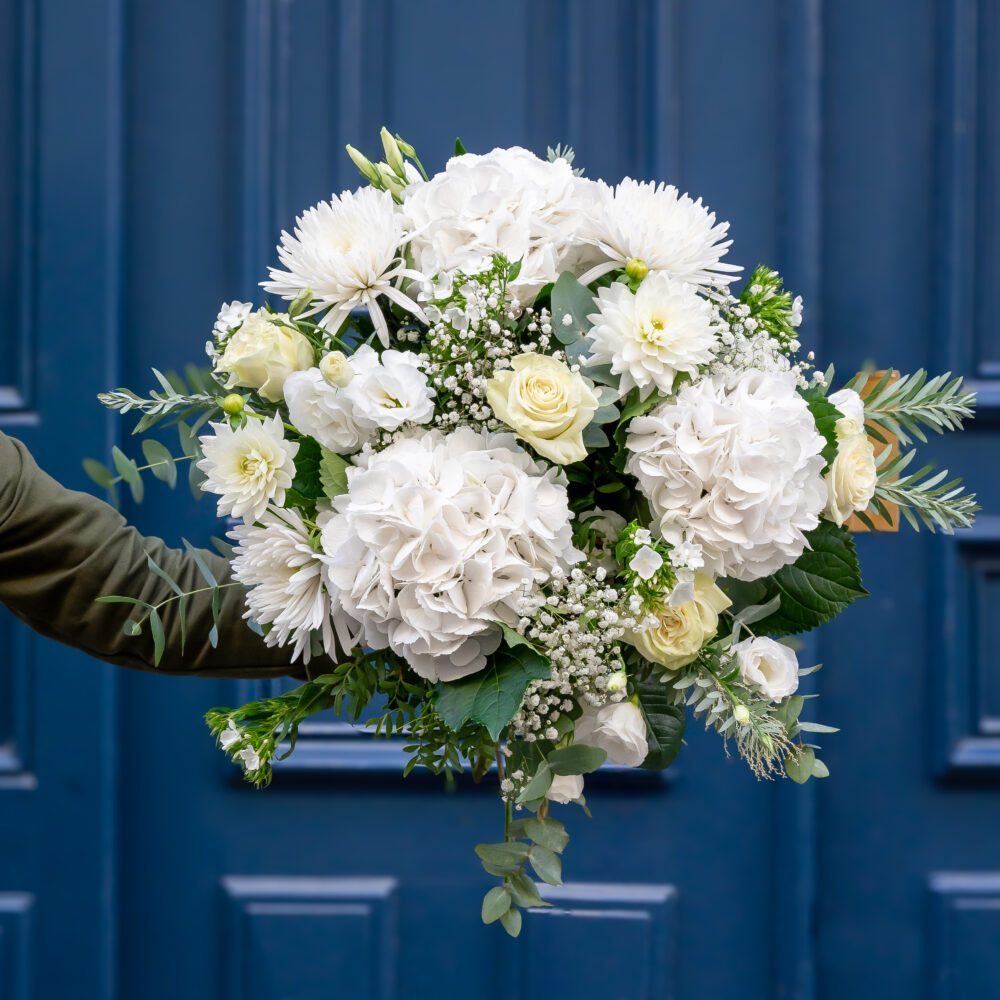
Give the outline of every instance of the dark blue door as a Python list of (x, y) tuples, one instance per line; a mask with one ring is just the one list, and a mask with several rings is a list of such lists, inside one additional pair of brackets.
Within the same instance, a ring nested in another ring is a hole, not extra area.
[[(197, 360), (221, 300), (254, 297), (279, 232), (312, 202), (357, 183), (344, 143), (373, 152), (383, 122), (415, 143), (426, 165), (440, 168), (458, 134), (469, 149), (569, 142), (590, 176), (660, 178), (689, 189), (732, 223), (735, 261), (775, 263), (807, 301), (804, 340), (846, 377), (862, 362), (958, 370), (979, 384), (983, 417), (946, 457), (978, 490), (985, 510), (976, 529), (955, 538), (877, 535), (858, 539), (871, 599), (854, 606), (801, 655), (821, 661), (822, 720), (843, 727), (823, 748), (833, 776), (805, 787), (759, 783), (697, 726), (666, 778), (599, 776), (587, 792), (594, 819), (575, 815), (557, 907), (529, 917), (517, 942), (477, 921), (484, 880), (471, 845), (495, 838), (501, 818), (493, 790), (400, 776), (400, 748), (368, 741), (334, 719), (314, 723), (266, 793), (243, 786), (209, 739), (201, 713), (251, 697), (261, 685), (125, 674), (0, 626), (0, 997), (95, 1000), (525, 997), (982, 998), (1000, 995), (1000, 797), (1000, 664), (995, 623), (1000, 615), (1000, 341), (990, 305), (1000, 274), (1000, 14), (989, 0), (766, 0), (546, 0), (456, 4), (439, 0), (94, 0), (6, 0), (0, 4), (0, 281), (9, 321), (0, 325), (0, 427), (25, 438), (51, 471), (80, 486), (79, 457), (106, 454), (128, 428), (105, 418), (92, 396), (110, 385), (145, 386), (149, 370)], [(210, 506), (158, 487), (127, 513), (148, 531), (204, 543), (219, 530)]]

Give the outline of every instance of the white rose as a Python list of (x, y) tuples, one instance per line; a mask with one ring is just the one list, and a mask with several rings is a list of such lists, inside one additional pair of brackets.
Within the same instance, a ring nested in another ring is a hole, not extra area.
[(368, 345), (363, 345), (351, 356), (350, 363), (354, 373), (349, 383), (342, 391), (353, 407), (355, 420), (362, 426), (376, 427), (391, 431), (406, 423), (425, 424), (432, 418), (434, 410), (433, 395), (424, 373), (420, 369), (418, 356), (412, 353), (387, 350), (380, 355)]
[(838, 453), (826, 477), (828, 500), (824, 514), (838, 525), (842, 525), (853, 512), (866, 510), (875, 493), (878, 478), (874, 446), (865, 433), (861, 432), (838, 439)]
[(356, 419), (353, 406), (343, 393), (326, 379), (319, 368), (312, 368), (306, 371), (292, 373), (285, 382), (284, 393), (291, 421), (300, 431), (313, 437), (324, 447), (338, 454), (352, 454), (370, 439), (374, 426), (366, 421), (362, 426)]
[(856, 391), (849, 389), (844, 389), (830, 395), (827, 400), (844, 416), (836, 423), (836, 430), (838, 437), (862, 433), (864, 426), (864, 402)]
[(547, 800), (560, 804), (567, 804), (573, 802), (583, 794), (584, 780), (582, 775), (555, 775), (549, 788), (545, 795)]
[(499, 370), (487, 383), (487, 399), (497, 418), (512, 428), (517, 436), (531, 445), (540, 454), (559, 465), (583, 460), (588, 455), (581, 436), (600, 404), (590, 382), (578, 373), (572, 372), (566, 364), (546, 355), (527, 353), (513, 358), (512, 369)]
[(641, 632), (631, 633), (627, 640), (648, 660), (670, 669), (676, 669), (693, 662), (704, 644), (715, 636), (718, 627), (719, 613), (731, 605), (730, 600), (708, 576), (697, 572), (694, 576), (692, 600), (673, 606), (667, 604), (651, 612), (658, 622), (656, 626)]
[(289, 322), (288, 314), (267, 314), (259, 311), (247, 317), (237, 331), (227, 340), (222, 357), (217, 364), (217, 372), (228, 375), (226, 387), (230, 389), (239, 386), (258, 390), (262, 397), (272, 403), (281, 400), (284, 382), (292, 372), (310, 368), (313, 363), (313, 349), (308, 340), (294, 329), (272, 323), (269, 317)]
[(346, 356), (341, 351), (334, 351), (324, 356), (319, 363), (319, 370), (328, 383), (334, 386), (342, 388), (349, 384), (354, 375), (354, 370)]
[(645, 722), (639, 709), (628, 700), (620, 703), (610, 704), (598, 709), (587, 707), (575, 724), (574, 742), (606, 750), (608, 763), (638, 767), (648, 755), (648, 747)]
[(778, 701), (794, 693), (798, 686), (798, 663), (795, 653), (788, 647), (768, 637), (759, 637), (742, 641), (734, 646), (741, 678), (747, 683), (757, 684), (765, 695), (773, 701)]

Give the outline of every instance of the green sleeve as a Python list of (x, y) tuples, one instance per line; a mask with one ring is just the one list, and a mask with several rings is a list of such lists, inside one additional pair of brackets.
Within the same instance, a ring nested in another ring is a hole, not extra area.
[[(155, 604), (172, 594), (167, 584), (147, 570), (147, 552), (187, 592), (206, 584), (188, 553), (167, 547), (160, 539), (144, 537), (107, 504), (87, 494), (67, 490), (39, 469), (23, 444), (0, 433), (0, 601), (35, 631), (112, 663), (141, 670), (212, 677), (268, 677), (303, 673), (302, 664), (290, 665), (287, 651), (269, 648), (243, 621), (242, 587), (231, 587), (220, 590), (221, 642), (214, 650), (208, 638), (212, 625), (210, 592), (188, 598), (186, 650), (181, 656), (178, 601), (162, 610), (167, 649), (159, 667), (153, 666), (153, 643), (147, 627), (139, 637), (126, 637), (121, 629), (133, 610), (132, 605), (95, 603), (97, 596), (123, 594)], [(229, 564), (216, 554), (204, 554), (220, 583), (230, 579)]]

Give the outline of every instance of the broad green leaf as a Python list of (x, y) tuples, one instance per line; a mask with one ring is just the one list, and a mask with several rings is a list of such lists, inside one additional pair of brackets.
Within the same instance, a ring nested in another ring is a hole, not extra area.
[(321, 479), (321, 461), (323, 449), (313, 438), (304, 435), (299, 441), (299, 448), (294, 460), (295, 474), (291, 489), (309, 500), (315, 500), (324, 494), (325, 489)]
[(565, 830), (565, 826), (561, 822), (550, 817), (543, 818), (535, 817), (530, 817), (524, 821), (525, 835), (530, 837), (536, 843), (558, 853), (563, 851), (568, 843), (569, 837)]
[(537, 844), (531, 847), (528, 858), (537, 876), (543, 881), (552, 885), (560, 885), (562, 881), (561, 876), (561, 862), (559, 857), (555, 852)]
[[(819, 526), (807, 534), (809, 548), (792, 564), (784, 567), (771, 576), (754, 582), (748, 589), (764, 597), (753, 602), (763, 603), (780, 595), (780, 607), (778, 611), (755, 624), (755, 634), (778, 636), (793, 634), (809, 630), (831, 619), (856, 599), (869, 595), (862, 584), (854, 543), (848, 530), (822, 519)], [(746, 586), (733, 581), (726, 581), (723, 587), (736, 606), (748, 591)]]
[(530, 640), (514, 629), (506, 625), (501, 623), (500, 626), (506, 646), (510, 648), (514, 648), (519, 646), (528, 648), (534, 652), (538, 652), (537, 648)]
[[(551, 295), (551, 320), (553, 335), (563, 345), (571, 344), (583, 338), (593, 325), (587, 317), (596, 311), (593, 295), (586, 286), (581, 285), (574, 275), (568, 271), (561, 274), (553, 287)], [(571, 321), (566, 325), (564, 319), (568, 315)]]
[(511, 896), (507, 889), (501, 885), (491, 889), (484, 898), (482, 906), (482, 919), (484, 924), (489, 924), (499, 919), (509, 910), (511, 903)]
[(789, 752), (784, 762), (786, 772), (791, 779), (799, 784), (803, 784), (812, 776), (815, 764), (815, 754), (811, 747), (805, 747), (798, 753)]
[(551, 785), (553, 776), (552, 771), (547, 763), (541, 763), (533, 776), (524, 787), (519, 795), (517, 800), (519, 804), (540, 799), (545, 795)]
[(152, 438), (142, 440), (142, 450), (146, 461), (150, 466), (150, 470), (157, 479), (167, 483), (170, 488), (174, 488), (177, 480), (177, 468), (172, 455), (168, 448), (159, 441)]
[(548, 678), (552, 672), (548, 659), (533, 650), (519, 648), (516, 652), (503, 649), (489, 659), (485, 668), (480, 672), (453, 682), (440, 682), (435, 687), (435, 706), (438, 714), (453, 731), (457, 731), (466, 719), (481, 723), (495, 741), (519, 708), (526, 688), (531, 681)]
[(476, 854), (483, 860), (495, 864), (520, 864), (528, 857), (529, 849), (528, 845), (518, 840), (494, 844), (480, 844), (475, 847)]
[(640, 767), (649, 770), (661, 770), (669, 766), (677, 756), (681, 747), (686, 724), (686, 713), (684, 704), (673, 704), (666, 685), (659, 683), (658, 678), (652, 677), (638, 685), (639, 707), (646, 724), (649, 752)]
[(577, 775), (589, 773), (597, 770), (607, 759), (606, 750), (581, 744), (575, 744), (570, 746), (558, 749), (549, 754), (547, 758), (548, 766), (555, 775)]
[(816, 387), (800, 390), (815, 421), (818, 432), (826, 439), (826, 444), (821, 454), (828, 469), (837, 454), (836, 422), (844, 416), (826, 397), (823, 389)]
[(510, 877), (508, 884), (513, 900), (518, 906), (525, 907), (545, 906), (550, 905), (542, 899), (533, 880), (522, 871)]
[(320, 481), (324, 493), (329, 499), (333, 499), (348, 491), (348, 486), (346, 470), (351, 463), (342, 456), (323, 448), (318, 468)]
[(509, 935), (516, 938), (520, 933), (522, 925), (522, 917), (520, 911), (515, 908), (510, 908), (500, 918), (501, 924)]

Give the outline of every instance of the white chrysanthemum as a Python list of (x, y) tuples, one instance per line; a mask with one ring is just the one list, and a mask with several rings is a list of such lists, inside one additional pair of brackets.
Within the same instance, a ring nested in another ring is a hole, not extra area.
[(368, 345), (362, 345), (350, 358), (353, 376), (342, 392), (352, 405), (355, 419), (363, 427), (396, 430), (405, 422), (420, 424), (430, 421), (434, 412), (434, 395), (414, 353), (386, 350), (379, 354)]
[(612, 373), (622, 375), (620, 389), (623, 394), (637, 386), (643, 399), (654, 389), (669, 395), (679, 372), (696, 377), (699, 366), (711, 361), (717, 338), (711, 305), (692, 286), (670, 277), (666, 272), (649, 274), (634, 295), (626, 285), (618, 283), (600, 289), (597, 298), (598, 313), (588, 316), (594, 325), (587, 335), (591, 343), (587, 365), (611, 365)]
[[(293, 643), (292, 661), (301, 657), (308, 663), (311, 653), (311, 632), (318, 629), (326, 654), (334, 656), (337, 639), (346, 651), (353, 647), (355, 637), (350, 629), (355, 626), (332, 601), (325, 579), (325, 566), (321, 556), (309, 543), (309, 530), (296, 510), (270, 506), (258, 519), (258, 524), (239, 525), (227, 535), (234, 541), (233, 578), (247, 587), (245, 618), (271, 627), (265, 636), (267, 646), (283, 646)], [(322, 513), (317, 521), (323, 522), (330, 515)]]
[(825, 443), (803, 398), (796, 391), (795, 374), (750, 371), (727, 377), (717, 376), (683, 386), (677, 396), (631, 422), (627, 445), (631, 453), (625, 470), (635, 475), (665, 538), (676, 545), (686, 538), (700, 544), (707, 574), (749, 580), (765, 576), (798, 558), (806, 546), (805, 532), (815, 528), (826, 501), (821, 452)]
[(322, 545), (327, 557), (329, 579), (345, 612), (362, 623), (364, 644), (373, 648), (393, 648), (420, 675), (431, 680), (453, 680), (481, 669), (501, 640), (496, 621), (517, 622), (513, 607), (525, 581), (546, 581), (553, 569), (582, 557), (574, 550), (565, 481), (556, 471), (533, 461), (508, 434), (481, 434), (464, 427), (446, 436), (436, 430), (398, 440), (381, 452), (363, 453), (348, 470), (349, 491), (332, 502), (336, 513), (322, 527)]
[(355, 307), (366, 306), (383, 345), (389, 346), (388, 326), (378, 299), (383, 295), (423, 320), (420, 306), (396, 286), (404, 278), (422, 280), (424, 275), (405, 267), (402, 250), (408, 238), (405, 221), (389, 193), (368, 187), (354, 192), (347, 191), (309, 209), (297, 219), (294, 236), (284, 231), (277, 251), (286, 271), (270, 268), (271, 281), (260, 282), (265, 290), (291, 300), (306, 288), (311, 288), (314, 300), (306, 316), (328, 309), (320, 325), (335, 332)]
[(549, 164), (522, 147), (498, 148), (485, 155), (464, 154), (449, 160), (444, 171), (421, 183), (412, 183), (405, 189), (403, 208), (415, 233), (410, 246), (417, 268), (430, 278), (439, 275), (449, 277), (459, 270), (472, 275), (490, 267), (495, 254), (502, 253), (510, 262), (521, 261), (521, 271), (510, 288), (522, 303), (530, 303), (544, 284), (556, 280), (562, 270), (571, 268), (583, 252), (596, 261), (596, 254), (578, 238), (595, 183), (575, 176), (569, 163), (561, 158)]
[(624, 266), (633, 258), (640, 258), (651, 271), (663, 271), (683, 282), (703, 286), (728, 284), (743, 268), (720, 261), (733, 241), (726, 239), (729, 222), (716, 223), (716, 217), (702, 203), (680, 193), (676, 187), (626, 178), (613, 189), (600, 181), (601, 197), (585, 237), (606, 257), (605, 262), (597, 265), (580, 278), (581, 283), (587, 284), (611, 270)]
[(353, 405), (341, 389), (329, 382), (317, 367), (306, 371), (293, 373), (285, 380), (284, 393), (291, 422), (299, 431), (312, 437), (330, 451), (344, 455), (357, 451), (370, 437), (371, 425), (361, 426), (355, 418)]
[(276, 413), (273, 418), (260, 421), (252, 418), (242, 429), (234, 430), (226, 423), (209, 424), (215, 434), (199, 437), (204, 457), (196, 464), (208, 477), (201, 487), (204, 491), (219, 494), (218, 516), (241, 517), (250, 522), (256, 521), (271, 500), (278, 505), (283, 503), (286, 490), (291, 486), (295, 473), (294, 458), (300, 448), (297, 442), (285, 441), (282, 420)]

